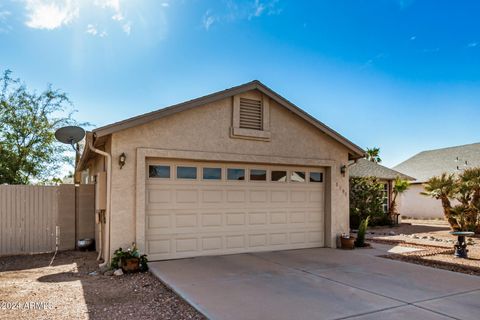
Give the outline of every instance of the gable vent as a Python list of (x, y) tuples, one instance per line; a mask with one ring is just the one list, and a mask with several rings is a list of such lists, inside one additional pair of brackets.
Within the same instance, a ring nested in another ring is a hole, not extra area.
[(244, 98), (240, 98), (240, 121), (239, 126), (240, 128), (258, 130), (263, 130), (263, 118), (262, 101)]

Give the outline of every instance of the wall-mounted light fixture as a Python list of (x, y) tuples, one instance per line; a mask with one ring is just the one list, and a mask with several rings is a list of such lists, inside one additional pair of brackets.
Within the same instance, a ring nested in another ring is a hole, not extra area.
[(123, 153), (119, 156), (119, 165), (121, 170), (124, 165), (125, 165), (126, 161), (126, 155), (127, 154)]
[(345, 176), (347, 167), (346, 165), (342, 165), (340, 168), (340, 173), (343, 175), (341, 176)]

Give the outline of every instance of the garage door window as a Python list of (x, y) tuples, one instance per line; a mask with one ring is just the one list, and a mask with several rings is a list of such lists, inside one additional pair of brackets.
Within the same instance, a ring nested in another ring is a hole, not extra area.
[(319, 183), (323, 182), (323, 173), (319, 172), (310, 172), (310, 177), (309, 181), (311, 182), (315, 182)]
[(178, 166), (177, 169), (177, 179), (196, 179), (197, 177), (197, 168), (195, 167), (190, 167)]
[(222, 178), (222, 169), (220, 168), (203, 168), (203, 179), (206, 180), (221, 180)]
[(282, 171), (272, 170), (271, 173), (271, 181), (276, 182), (286, 182), (287, 180), (287, 171)]
[(292, 171), (290, 178), (291, 181), (294, 182), (305, 182), (305, 172), (301, 171)]
[(170, 166), (152, 165), (150, 165), (149, 168), (149, 177), (152, 178), (170, 178)]
[(250, 180), (253, 181), (266, 181), (267, 170), (257, 169), (251, 169), (250, 172)]
[(227, 171), (227, 179), (230, 180), (245, 180), (245, 170), (243, 169), (232, 168), (228, 168)]

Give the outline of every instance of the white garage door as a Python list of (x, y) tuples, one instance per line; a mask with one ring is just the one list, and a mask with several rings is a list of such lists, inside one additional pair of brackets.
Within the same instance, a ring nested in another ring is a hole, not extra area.
[(169, 259), (198, 256), (299, 248), (320, 247), (324, 245), (324, 170), (320, 168), (312, 168), (216, 163), (182, 162), (148, 161), (146, 171), (146, 249), (151, 260)]

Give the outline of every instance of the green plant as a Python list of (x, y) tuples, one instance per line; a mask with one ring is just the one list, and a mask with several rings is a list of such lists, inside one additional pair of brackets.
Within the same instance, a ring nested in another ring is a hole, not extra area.
[(398, 195), (404, 193), (410, 186), (410, 182), (407, 180), (401, 179), (400, 177), (396, 177), (395, 181), (394, 181), (392, 190), (393, 192), (393, 198), (390, 204), (390, 215), (393, 216), (397, 213), (396, 202)]
[(358, 231), (357, 238), (355, 241), (355, 246), (358, 247), (364, 247), (365, 245), (365, 235), (368, 227), (369, 219), (371, 217), (367, 217), (367, 218), (362, 220), (360, 223)]
[(63, 164), (73, 164), (73, 159), (66, 152), (71, 150), (70, 146), (57, 143), (54, 134), (55, 130), (66, 125), (88, 125), (88, 123), (79, 124), (72, 117), (75, 111), (71, 109), (72, 105), (66, 93), (48, 86), (42, 93), (31, 90), (20, 80), (11, 77), (11, 71), (6, 70), (0, 78), (0, 184), (5, 184), (58, 183), (59, 179), (55, 177), (61, 172)]
[(369, 215), (373, 219), (378, 217), (379, 218), (385, 216), (382, 206), (383, 202), (383, 185), (377, 181), (377, 179), (373, 177), (363, 177), (359, 178), (350, 178), (350, 228), (357, 228), (361, 220), (366, 219)]
[[(480, 167), (467, 169), (457, 176), (445, 173), (440, 176), (433, 177), (427, 181), (424, 185), (425, 190), (422, 194), (441, 200), (445, 217), (453, 230), (470, 231), (480, 231)], [(452, 203), (458, 203), (453, 206)]]
[(133, 259), (134, 258), (139, 259), (139, 267), (142, 272), (148, 270), (148, 260), (146, 254), (140, 255), (135, 243), (133, 243), (132, 246), (125, 251), (120, 247), (119, 249), (115, 250), (114, 254), (111, 260), (110, 267), (112, 269), (117, 269), (122, 267), (123, 262), (129, 259)]
[(372, 147), (374, 148), (367, 148), (366, 153), (366, 158), (367, 160), (375, 163), (379, 163), (382, 161), (379, 155), (380, 151), (380, 148), (376, 147)]

